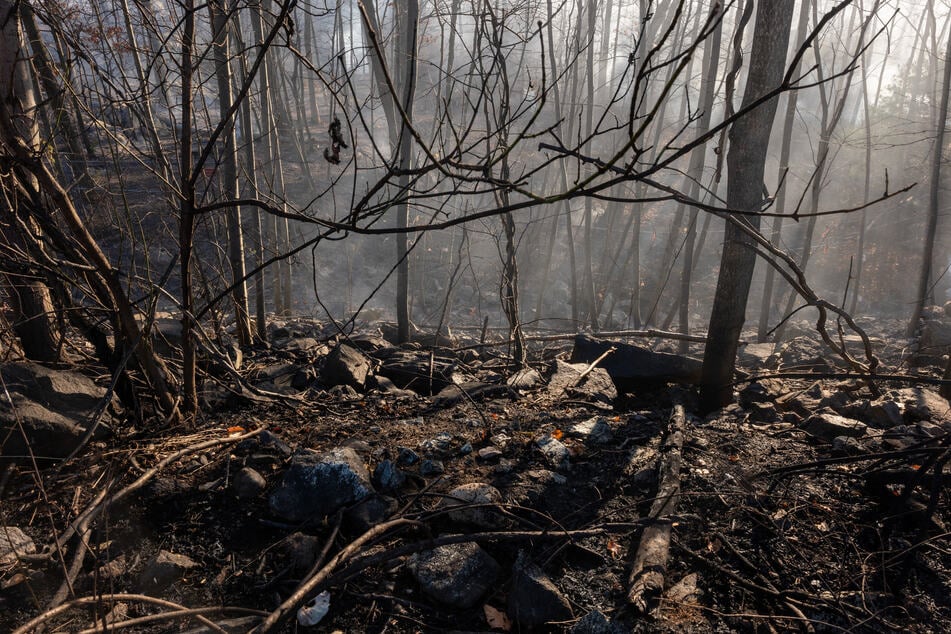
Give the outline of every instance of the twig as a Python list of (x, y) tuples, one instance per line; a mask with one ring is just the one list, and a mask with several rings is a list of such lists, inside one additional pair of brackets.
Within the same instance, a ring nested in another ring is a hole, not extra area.
[(228, 612), (258, 616), (266, 616), (266, 612), (249, 608), (222, 606), (212, 606), (208, 607), (185, 609), (144, 616), (126, 620), (109, 623), (103, 627), (95, 627), (82, 630), (74, 634), (100, 634), (136, 626), (163, 621), (177, 620), (182, 618), (200, 615), (207, 615)]
[(15, 630), (10, 634), (28, 634), (35, 631), (38, 626), (75, 607), (86, 605), (98, 605), (105, 601), (132, 601), (148, 603), (181, 611), (189, 612), (188, 616), (197, 620), (213, 631), (222, 634), (227, 634), (223, 629), (200, 614), (195, 613), (180, 604), (146, 595), (117, 593), (119, 594), (103, 594), (94, 596), (78, 598), (47, 611), (32, 619)]
[(612, 346), (589, 364), (580, 374), (572, 386), (572, 387), (576, 387), (581, 384), (584, 379), (597, 367), (599, 363), (612, 354), (618, 349), (614, 346)]

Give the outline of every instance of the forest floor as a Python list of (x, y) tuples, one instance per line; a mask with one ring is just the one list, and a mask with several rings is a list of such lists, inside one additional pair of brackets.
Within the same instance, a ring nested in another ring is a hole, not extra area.
[[(0, 565), (0, 631), (10, 631), (45, 613), (49, 631), (101, 631), (102, 625), (165, 612), (163, 620), (133, 622), (125, 632), (211, 631), (173, 605), (210, 609), (206, 616), (226, 632), (249, 632), (315, 572), (324, 581), (307, 590), (304, 600), (327, 590), (330, 610), (315, 627), (295, 623), (299, 602), (287, 604), (289, 620), (276, 631), (348, 632), (823, 632), (951, 632), (951, 559), (947, 473), (951, 419), (948, 403), (922, 385), (879, 382), (877, 395), (863, 381), (827, 378), (835, 363), (807, 334), (768, 354), (740, 354), (746, 370), (760, 375), (791, 370), (816, 370), (816, 378), (772, 378), (738, 384), (739, 402), (708, 416), (698, 416), (695, 388), (643, 381), (623, 393), (563, 365), (571, 351), (571, 339), (533, 350), (532, 363), (540, 375), (509, 383), (502, 348), (438, 349), (410, 348), (421, 369), (461, 385), (430, 396), (381, 379), (391, 348), (373, 332), (354, 342), (371, 360), (366, 387), (331, 386), (325, 366), (336, 341), (321, 324), (295, 319), (272, 329), (271, 345), (248, 354), (240, 368), (244, 389), (227, 377), (207, 389), (199, 419), (180, 426), (116, 424), (113, 434), (60, 468), (9, 468), (0, 482), (1, 525), (21, 527), (42, 552)], [(300, 508), (278, 512), (273, 500), (304, 448), (325, 452), (346, 448), (359, 457), (370, 497), (344, 502), (327, 515)], [(663, 588), (632, 603), (632, 564), (643, 539), (670, 531), (668, 559), (650, 562), (644, 572), (662, 574)], [(46, 608), (68, 575), (67, 597), (90, 597), (87, 605), (50, 615)], [(900, 368), (905, 352), (884, 335), (892, 324), (882, 324), (878, 349), (885, 367)], [(656, 518), (658, 490), (669, 491), (671, 472), (680, 491), (675, 506)], [(446, 542), (448, 566), (424, 570), (434, 546)], [(42, 554), (69, 525), (79, 525), (84, 546), (69, 538)], [(676, 404), (683, 405), (682, 445), (673, 447)], [(88, 508), (98, 508), (95, 522), (76, 522)], [(924, 377), (941, 374), (938, 365), (915, 369)], [(162, 609), (138, 594), (172, 602)], [(680, 469), (669, 469), (671, 451), (680, 459)]]

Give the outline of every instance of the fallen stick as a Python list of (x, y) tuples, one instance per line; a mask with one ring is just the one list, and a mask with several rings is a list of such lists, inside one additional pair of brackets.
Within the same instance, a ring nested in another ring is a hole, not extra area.
[(684, 437), (685, 413), (682, 405), (676, 404), (672, 412), (658, 463), (658, 490), (648, 518), (654, 521), (645, 527), (633, 564), (629, 580), (628, 602), (642, 613), (648, 612), (650, 604), (662, 593), (665, 583), (666, 569), (669, 553), (673, 519), (679, 501), (680, 489), (680, 475)]

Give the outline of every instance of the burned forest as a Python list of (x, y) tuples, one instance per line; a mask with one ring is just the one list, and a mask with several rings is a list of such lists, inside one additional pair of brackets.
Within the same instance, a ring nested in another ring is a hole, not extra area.
[(951, 632), (951, 307), (951, 141), (946, 133), (951, 93), (951, 3), (930, 0), (0, 0), (0, 632), (325, 633)]

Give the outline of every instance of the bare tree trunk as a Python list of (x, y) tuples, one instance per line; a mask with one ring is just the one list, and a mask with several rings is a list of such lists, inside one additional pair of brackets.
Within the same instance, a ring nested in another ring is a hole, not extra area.
[[(232, 298), (235, 308), (236, 334), (239, 345), (245, 347), (251, 344), (251, 333), (245, 272), (242, 215), (240, 207), (236, 205), (226, 213), (229, 261), (234, 288)], [(229, 0), (212, 0), (208, 6), (211, 16), (214, 45), (215, 74), (217, 81), (220, 116), (225, 117), (233, 105), (232, 78), (230, 63)], [(240, 197), (237, 175), (237, 149), (235, 127), (232, 120), (223, 133), (224, 141), (221, 158), (221, 171), (219, 179), (224, 200), (236, 200)]]
[[(851, 66), (844, 77), (845, 84), (834, 105), (833, 111), (829, 115), (831, 84), (820, 83), (818, 87), (820, 95), (821, 111), (821, 127), (815, 167), (810, 186), (809, 217), (802, 242), (799, 267), (805, 273), (812, 254), (812, 243), (818, 217), (814, 214), (818, 211), (825, 178), (829, 166), (830, 144), (833, 133), (842, 117), (851, 87), (855, 67)], [(869, 18), (863, 21), (856, 44), (856, 56), (864, 48), (866, 30), (879, 5), (877, 0), (870, 13)], [(798, 295), (795, 289), (791, 289), (783, 313), (784, 317), (791, 314)], [(818, 48), (814, 48), (817, 76), (821, 83), (824, 75)], [(775, 338), (781, 341), (787, 322), (776, 329)], [(816, 4), (813, 5), (814, 20), (818, 22)]]
[[(8, 120), (11, 134), (33, 153), (39, 150), (39, 136), (36, 121), (36, 101), (28, 57), (24, 55), (25, 43), (16, 9), (18, 3), (0, 0), (0, 97), (0, 115)], [(39, 361), (56, 361), (59, 356), (53, 306), (48, 287), (42, 280), (28, 273), (3, 275), (12, 311), (13, 326), (27, 357)], [(10, 168), (4, 168), (0, 177), (0, 184), (3, 194), (0, 198), (0, 247), (11, 252), (14, 258), (23, 251), (23, 241), (17, 234), (21, 229), (35, 235), (36, 227), (29, 215), (29, 205), (16, 181), (17, 177)], [(28, 188), (36, 191), (37, 186), (34, 180)]]
[[(408, 120), (412, 120), (414, 108), (417, 66), (417, 33), (419, 17), (419, 9), (418, 0), (407, 0), (405, 8), (404, 22), (401, 29), (402, 37), (400, 51), (401, 59), (399, 65), (401, 81), (397, 84), (403, 91), (403, 109)], [(400, 343), (408, 341), (410, 336), (408, 236), (405, 231), (397, 234), (397, 310), (398, 338)], [(399, 139), (399, 192), (405, 192), (409, 184), (409, 171), (412, 166), (413, 151), (411, 135), (405, 123), (401, 121)], [(405, 229), (408, 224), (409, 215), (408, 204), (402, 197), (396, 208), (397, 228)]]
[(186, 412), (195, 412), (198, 408), (195, 342), (191, 334), (194, 329), (194, 301), (192, 260), (194, 239), (195, 211), (195, 189), (192, 174), (194, 167), (192, 163), (192, 111), (193, 53), (195, 26), (194, 0), (186, 0), (184, 17), (181, 56), (181, 132), (180, 159), (181, 173), (180, 178), (181, 190), (179, 228), (179, 260), (181, 283), (183, 368), (182, 373), (182, 404)]
[[(274, 112), (272, 94), (272, 79), (274, 75), (274, 65), (268, 56), (258, 70), (258, 82), (261, 104), (261, 131), (263, 158), (263, 169), (273, 193), (278, 197), (281, 210), (286, 212), (286, 190), (284, 180), (279, 128)], [(289, 314), (293, 307), (293, 295), (292, 290), (293, 270), (289, 258), (283, 256), (274, 267), (274, 282), (271, 289), (276, 314)], [(276, 254), (287, 253), (290, 249), (290, 226), (287, 218), (275, 216), (268, 219), (271, 229), (272, 245)], [(270, 7), (270, 0), (258, 4), (253, 7), (252, 29), (257, 45), (264, 41), (266, 29), (265, 16)], [(270, 52), (261, 52), (266, 55)]]
[[(695, 127), (697, 138), (708, 132), (713, 111), (722, 29), (722, 12), (714, 29), (704, 44), (704, 65), (700, 88), (700, 116)], [(697, 209), (691, 209), (683, 252), (684, 257), (681, 281), (679, 311), (679, 326), (682, 333), (689, 335), (690, 291), (693, 267), (693, 258), (696, 239)], [(690, 198), (697, 199), (699, 195), (706, 155), (706, 143), (695, 150), (691, 156), (687, 177), (687, 191)], [(680, 352), (685, 354), (689, 347), (689, 342), (685, 340), (680, 342)], [(718, 6), (712, 10), (719, 12), (723, 10)]]
[[(260, 341), (267, 341), (266, 314), (266, 295), (263, 265), (265, 258), (263, 220), (261, 210), (255, 206), (252, 211), (252, 230), (251, 241), (254, 252), (254, 265), (257, 270), (253, 277), (255, 302), (255, 336)], [(257, 161), (250, 98), (244, 98), (240, 108), (242, 137), (239, 141), (244, 149), (245, 171), (247, 175), (247, 187), (251, 198), (256, 200), (260, 196)], [(235, 13), (237, 43), (241, 50), (247, 50), (241, 38), (240, 13)], [(242, 75), (248, 77), (247, 55), (240, 55), (240, 64)], [(252, 10), (250, 17), (251, 22), (258, 21), (258, 14)], [(263, 66), (258, 72), (264, 72)], [(256, 36), (259, 43), (262, 39)]]
[[(939, 212), (941, 168), (949, 107), (949, 92), (951, 92), (951, 34), (949, 34), (945, 53), (940, 105), (937, 117), (938, 122), (932, 154), (927, 224), (922, 253), (922, 261), (913, 313), (906, 329), (906, 336), (914, 336), (923, 312), (926, 300), (930, 294), (933, 262)], [(951, 361), (948, 366), (951, 372)]]
[[(55, 137), (60, 148), (68, 148), (66, 161), (70, 179), (84, 184), (88, 179), (86, 158), (71, 116), (64, 107), (64, 87), (59, 84), (49, 53), (39, 31), (34, 13), (30, 3), (19, 3), (20, 18), (30, 42), (30, 48), (33, 54), (32, 59), (49, 104), (49, 110), (56, 125), (50, 131)], [(62, 150), (58, 154), (59, 161), (62, 162)]]
[[(775, 209), (780, 213), (784, 212), (787, 192), (787, 182), (792, 134), (799, 95), (799, 91), (790, 91), (787, 96), (779, 161), (778, 189), (775, 200)], [(766, 341), (771, 316), (775, 271), (773, 267), (767, 267), (761, 300), (758, 327), (758, 341), (762, 342)], [(797, 47), (802, 45), (806, 36), (809, 15), (808, 3), (801, 3), (797, 29)], [(780, 215), (773, 219), (771, 234), (771, 241), (774, 245), (778, 244), (782, 233), (783, 219)], [(801, 66), (801, 61), (794, 72), (798, 73)]]
[[(700, 402), (703, 411), (712, 411), (732, 401), (732, 378), (739, 338), (745, 319), (746, 306), (756, 258), (750, 238), (732, 223), (727, 223), (719, 274), (702, 367)], [(730, 131), (730, 143), (727, 155), (729, 174), (727, 201), (730, 209), (757, 211), (763, 203), (763, 179), (766, 157), (777, 101), (775, 96), (735, 122)], [(762, 3), (757, 11), (749, 70), (743, 102), (744, 107), (754, 102), (781, 81), (786, 58), (794, 0), (776, 0), (768, 5)], [(760, 216), (752, 215), (742, 219), (755, 229), (759, 228)]]

